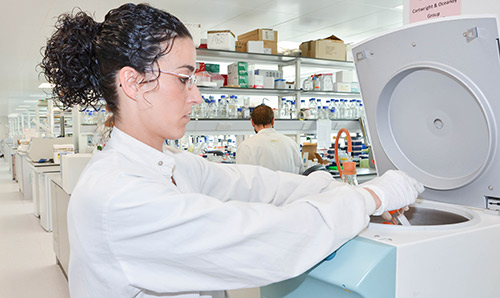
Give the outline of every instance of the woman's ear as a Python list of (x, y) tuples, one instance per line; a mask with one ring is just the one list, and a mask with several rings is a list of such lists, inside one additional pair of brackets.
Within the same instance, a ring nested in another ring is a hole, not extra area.
[(124, 66), (119, 72), (119, 80), (120, 86), (123, 92), (128, 97), (133, 100), (136, 100), (138, 96), (139, 90), (138, 78), (139, 74), (138, 73), (134, 68), (128, 66)]

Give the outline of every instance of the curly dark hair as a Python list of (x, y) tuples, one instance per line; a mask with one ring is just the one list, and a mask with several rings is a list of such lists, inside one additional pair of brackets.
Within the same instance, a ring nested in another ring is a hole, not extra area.
[(120, 69), (126, 66), (132, 67), (142, 75), (151, 70), (161, 56), (168, 54), (174, 42), (176, 37), (187, 37), (192, 38), (188, 30), (178, 18), (164, 11), (152, 7), (146, 4), (133, 4), (129, 3), (109, 11), (102, 23), (95, 22), (91, 16), (80, 10), (74, 14), (62, 14), (58, 19), (55, 26), (56, 30), (47, 42), (46, 46), (42, 48), (43, 58), (40, 66), (48, 82), (54, 84), (53, 95), (67, 108), (78, 104), (83, 107), (94, 106), (101, 98), (105, 99), (109, 110), (116, 116), (118, 111), (116, 77)]

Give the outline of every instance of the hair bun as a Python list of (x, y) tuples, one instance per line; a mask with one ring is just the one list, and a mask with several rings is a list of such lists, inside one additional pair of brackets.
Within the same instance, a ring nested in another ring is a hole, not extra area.
[(83, 106), (94, 105), (101, 96), (102, 92), (99, 84), (98, 73), (98, 64), (95, 55), (94, 38), (99, 33), (100, 24), (94, 21), (86, 12), (78, 11), (75, 15), (64, 14), (59, 17), (56, 24), (56, 30), (47, 43), (44, 49), (44, 56), (40, 65), (48, 82), (54, 84), (53, 93), (61, 102), (65, 106), (69, 107), (77, 104)]

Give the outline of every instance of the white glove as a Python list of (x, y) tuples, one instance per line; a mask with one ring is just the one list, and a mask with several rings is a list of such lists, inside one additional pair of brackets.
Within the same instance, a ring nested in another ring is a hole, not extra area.
[(374, 213), (374, 215), (380, 215), (385, 211), (396, 210), (411, 204), (414, 203), (418, 195), (424, 191), (424, 185), (401, 171), (389, 170), (381, 176), (364, 183), (360, 185), (371, 190), (381, 199), (381, 205)]

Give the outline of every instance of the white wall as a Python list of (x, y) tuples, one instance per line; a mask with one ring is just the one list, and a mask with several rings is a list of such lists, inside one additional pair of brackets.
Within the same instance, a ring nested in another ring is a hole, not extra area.
[(8, 126), (9, 122), (8, 121), (8, 117), (1, 117), (0, 115), (0, 140), (1, 140), (8, 137)]

